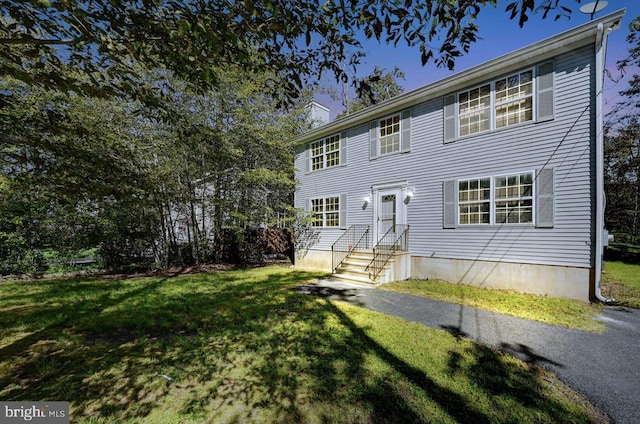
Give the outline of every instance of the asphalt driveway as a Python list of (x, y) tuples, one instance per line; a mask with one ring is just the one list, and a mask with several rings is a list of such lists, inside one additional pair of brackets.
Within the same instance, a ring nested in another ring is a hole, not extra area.
[(399, 317), (431, 327), (445, 330), (495, 347), (550, 370), (560, 377), (567, 385), (582, 393), (598, 408), (610, 415), (614, 423), (640, 424), (640, 310), (615, 307), (606, 307), (599, 318), (605, 322), (607, 329), (604, 334), (594, 334), (536, 322), (473, 308), (362, 286), (327, 280), (300, 287), (300, 291), (356, 304), (372, 310)]

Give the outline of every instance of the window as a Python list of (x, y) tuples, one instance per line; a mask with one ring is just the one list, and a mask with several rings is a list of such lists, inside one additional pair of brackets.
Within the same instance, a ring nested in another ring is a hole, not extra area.
[(443, 181), (443, 228), (449, 229), (472, 224), (478, 225), (529, 224), (535, 224), (535, 228), (555, 228), (555, 172), (553, 168), (542, 168), (535, 173), (531, 171), (471, 179)]
[(339, 135), (335, 135), (325, 139), (325, 163), (326, 167), (338, 166), (340, 163), (340, 139)]
[(383, 156), (392, 155), (398, 153), (407, 153), (411, 151), (411, 131), (412, 109), (410, 108), (397, 113), (385, 117), (381, 119), (376, 119), (370, 122), (369, 131), (370, 150), (369, 148), (370, 159), (373, 160)]
[(491, 86), (488, 84), (459, 94), (459, 126), (460, 136), (482, 132), (490, 129), (491, 109)]
[(520, 174), (496, 177), (495, 182), (495, 221), (497, 224), (508, 223), (531, 223), (533, 220), (533, 177), (532, 173), (525, 173)]
[(387, 118), (381, 119), (379, 123), (380, 137), (380, 155), (383, 155), (400, 151), (400, 113)]
[(341, 144), (340, 139), (340, 135), (336, 134), (337, 135), (330, 136), (322, 140), (311, 143), (310, 148), (311, 156), (310, 154), (311, 170), (313, 171), (340, 165), (340, 150)]
[(311, 170), (315, 170), (324, 168), (324, 141), (318, 141), (311, 144)]
[(495, 81), (458, 94), (458, 120), (459, 136), (464, 136), (533, 120), (533, 70), (527, 70)]
[(495, 127), (499, 128), (524, 122), (533, 120), (533, 70), (517, 74), (495, 81)]
[(459, 199), (459, 220), (460, 224), (490, 224), (490, 218), (491, 195), (490, 182), (490, 178), (478, 179), (459, 181), (458, 195)]
[(504, 224), (533, 223), (533, 172), (528, 172), (503, 176), (478, 178), (458, 181), (458, 221), (460, 225), (475, 224)]
[(443, 139), (444, 143), (452, 142), (459, 138), (492, 130), (503, 128), (528, 122), (542, 122), (554, 119), (555, 102), (554, 97), (554, 61), (539, 63), (535, 68), (522, 70), (473, 88), (449, 94), (443, 98)]
[(311, 203), (312, 225), (315, 227), (340, 227), (340, 198), (336, 196), (337, 197), (331, 197), (311, 199)]

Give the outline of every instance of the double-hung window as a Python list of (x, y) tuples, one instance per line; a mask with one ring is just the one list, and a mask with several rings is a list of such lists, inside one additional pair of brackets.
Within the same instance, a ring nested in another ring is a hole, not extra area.
[(400, 115), (399, 113), (383, 119), (380, 119), (379, 124), (380, 137), (379, 141), (380, 145), (380, 155), (383, 155), (393, 153), (400, 151)]
[(459, 93), (458, 99), (459, 111), (459, 128), (460, 136), (463, 136), (489, 130), (491, 127), (491, 85), (487, 84), (464, 92)]
[(500, 176), (495, 178), (495, 221), (497, 224), (510, 223), (529, 223), (533, 222), (533, 173), (523, 173), (514, 175)]
[(448, 143), (454, 141), (458, 138), (529, 122), (541, 122), (554, 119), (554, 61), (548, 61), (540, 64), (533, 68), (518, 71), (475, 87), (450, 94), (444, 97), (444, 142)]
[(318, 141), (311, 143), (310, 148), (311, 155), (310, 159), (311, 163), (311, 170), (313, 171), (340, 165), (340, 136), (336, 134), (337, 135), (330, 136)]
[(399, 112), (371, 121), (369, 130), (370, 152), (370, 159), (374, 159), (399, 153), (408, 153), (411, 149), (411, 131), (412, 109), (410, 108)]
[(516, 73), (489, 83), (458, 94), (458, 120), (459, 136), (464, 136), (533, 120), (533, 69), (522, 72)]
[(514, 224), (533, 223), (533, 172), (525, 172), (515, 174), (459, 180), (457, 182), (457, 206), (458, 224), (462, 225), (477, 224)]
[(495, 128), (499, 128), (524, 122), (533, 120), (533, 71), (529, 70), (524, 72), (518, 73), (496, 81), (495, 84)]
[(465, 180), (459, 181), (458, 195), (459, 197), (459, 220), (460, 224), (490, 224), (490, 218), (491, 196), (490, 178), (481, 178), (479, 179)]
[(340, 197), (336, 196), (334, 197), (317, 198), (311, 199), (311, 203), (312, 225), (315, 227), (340, 227)]

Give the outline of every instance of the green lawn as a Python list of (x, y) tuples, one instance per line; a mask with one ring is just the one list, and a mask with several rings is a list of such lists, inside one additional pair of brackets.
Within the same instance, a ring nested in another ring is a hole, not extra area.
[(70, 400), (73, 423), (105, 423), (365, 423), (456, 422), (483, 423), (524, 422), (553, 423), (607, 422), (587, 402), (545, 371), (501, 353), (447, 333), (343, 303), (305, 295), (290, 289), (319, 275), (277, 267), (166, 277), (123, 279), (65, 279), (30, 282), (0, 282), (0, 400)]
[(602, 309), (600, 305), (573, 300), (545, 296), (526, 294), (511, 291), (480, 288), (462, 284), (455, 284), (439, 280), (408, 280), (382, 285), (382, 289), (404, 293), (468, 306), (547, 323), (592, 332), (602, 332), (606, 329), (604, 323), (595, 319)]
[(620, 261), (605, 261), (603, 280), (603, 295), (614, 298), (620, 304), (636, 308), (640, 308), (640, 264), (634, 263), (627, 263)]

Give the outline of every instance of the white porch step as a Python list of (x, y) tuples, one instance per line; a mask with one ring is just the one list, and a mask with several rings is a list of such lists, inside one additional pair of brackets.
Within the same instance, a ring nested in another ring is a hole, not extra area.
[(363, 273), (345, 272), (340, 270), (333, 274), (331, 278), (341, 281), (351, 283), (370, 285), (377, 285), (377, 281), (374, 281), (369, 278), (369, 272)]
[(372, 285), (377, 285), (381, 276), (386, 272), (390, 265), (386, 264), (385, 269), (375, 281), (371, 280), (369, 271), (366, 269), (370, 264), (374, 257), (373, 250), (359, 250), (351, 253), (341, 264), (333, 275), (333, 278), (347, 282)]

